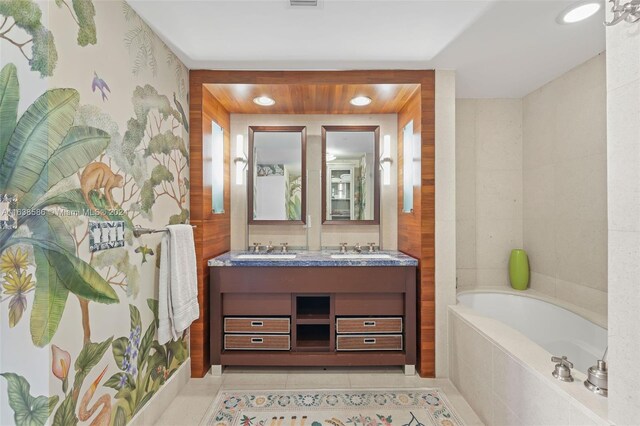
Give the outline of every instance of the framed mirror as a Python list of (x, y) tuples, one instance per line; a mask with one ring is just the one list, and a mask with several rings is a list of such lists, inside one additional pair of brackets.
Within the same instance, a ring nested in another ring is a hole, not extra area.
[(250, 126), (249, 131), (248, 168), (248, 224), (305, 224), (306, 214), (306, 126)]
[(322, 126), (322, 211), (323, 223), (330, 224), (379, 224), (380, 196), (379, 149), (379, 126)]

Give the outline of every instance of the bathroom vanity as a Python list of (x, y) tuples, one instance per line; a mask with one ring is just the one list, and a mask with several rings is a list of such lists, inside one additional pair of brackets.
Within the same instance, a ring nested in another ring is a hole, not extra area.
[(408, 373), (413, 374), (416, 357), (416, 260), (399, 252), (354, 255), (325, 252), (301, 252), (289, 255), (275, 254), (257, 255), (229, 252), (210, 260), (211, 334), (211, 360), (215, 371), (227, 365), (276, 366), (405, 366)]

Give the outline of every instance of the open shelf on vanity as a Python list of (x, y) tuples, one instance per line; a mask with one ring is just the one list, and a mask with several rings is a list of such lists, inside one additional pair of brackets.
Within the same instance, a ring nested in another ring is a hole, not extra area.
[(305, 296), (296, 295), (295, 300), (296, 324), (329, 324), (330, 314), (330, 307), (331, 299), (329, 295), (303, 295)]
[(329, 324), (297, 324), (295, 349), (299, 351), (311, 351), (328, 352), (330, 349), (330, 340), (331, 332)]

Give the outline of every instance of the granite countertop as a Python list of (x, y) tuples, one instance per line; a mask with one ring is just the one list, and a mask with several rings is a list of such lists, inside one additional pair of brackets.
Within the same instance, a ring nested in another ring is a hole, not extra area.
[[(245, 251), (231, 251), (218, 256), (208, 261), (208, 266), (219, 266), (254, 267), (259, 266), (269, 267), (273, 266), (278, 267), (298, 267), (303, 266), (326, 267), (399, 266), (417, 266), (418, 261), (414, 258), (397, 251), (385, 251), (375, 252), (372, 256), (364, 251), (361, 255), (363, 258), (347, 258), (357, 254), (351, 251), (345, 255), (341, 255), (336, 251), (296, 251), (288, 254), (296, 254), (295, 258), (284, 258), (284, 255), (276, 253), (270, 254), (270, 258), (254, 259), (242, 259), (237, 256), (244, 255), (251, 255), (255, 254)], [(335, 259), (330, 256), (335, 255), (345, 256), (347, 259)], [(388, 255), (390, 258), (376, 258), (376, 255)], [(371, 258), (364, 258), (366, 256), (371, 256)], [(265, 255), (264, 251), (261, 255)]]

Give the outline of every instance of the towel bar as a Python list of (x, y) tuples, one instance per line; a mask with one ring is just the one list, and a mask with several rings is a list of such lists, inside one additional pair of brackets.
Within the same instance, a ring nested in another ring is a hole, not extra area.
[[(134, 237), (138, 238), (142, 235), (149, 234), (164, 232), (167, 232), (168, 230), (167, 228), (161, 229), (153, 229), (137, 227), (133, 230)], [(196, 228), (196, 226), (192, 224), (192, 228)]]

